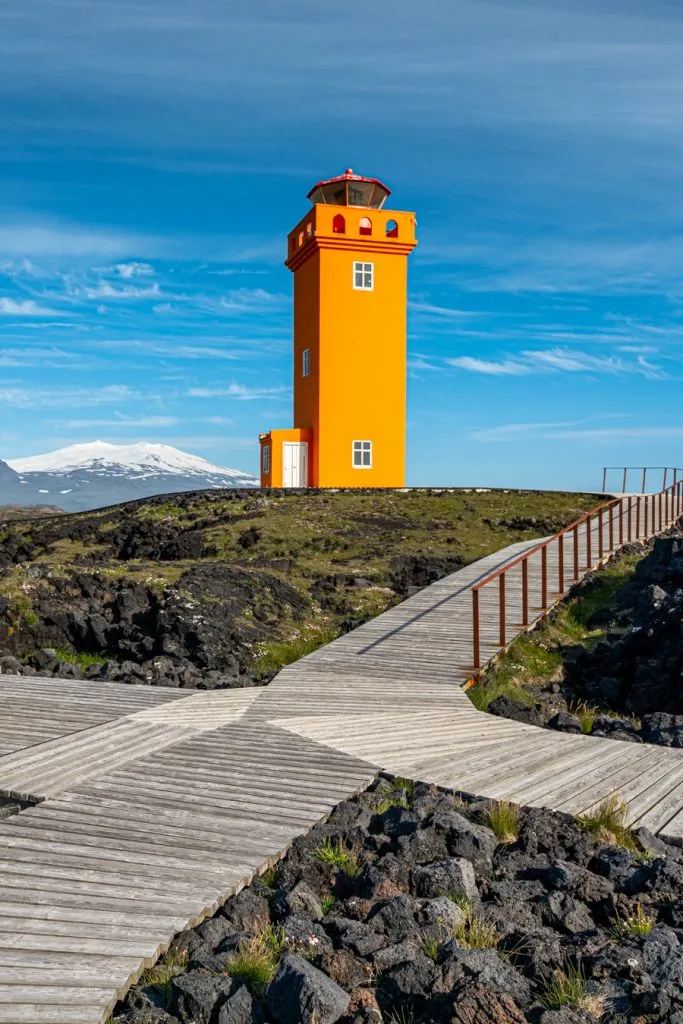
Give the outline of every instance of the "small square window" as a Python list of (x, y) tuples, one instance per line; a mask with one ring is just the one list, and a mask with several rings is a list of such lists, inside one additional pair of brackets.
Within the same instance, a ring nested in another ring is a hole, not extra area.
[(311, 354), (310, 349), (304, 349), (302, 358), (303, 368), (303, 376), (306, 377), (310, 375), (311, 369)]
[(262, 467), (264, 475), (270, 473), (270, 445), (264, 445), (262, 452)]
[(373, 290), (374, 286), (374, 264), (370, 263), (354, 262), (353, 267), (353, 287), (357, 290)]
[(353, 468), (358, 468), (367, 469), (372, 468), (372, 441), (353, 441), (353, 449), (352, 462)]

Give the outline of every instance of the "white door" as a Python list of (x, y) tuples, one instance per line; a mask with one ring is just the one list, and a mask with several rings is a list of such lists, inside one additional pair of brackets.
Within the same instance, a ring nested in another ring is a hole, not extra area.
[(304, 488), (308, 486), (307, 456), (308, 452), (308, 443), (283, 442), (283, 487)]

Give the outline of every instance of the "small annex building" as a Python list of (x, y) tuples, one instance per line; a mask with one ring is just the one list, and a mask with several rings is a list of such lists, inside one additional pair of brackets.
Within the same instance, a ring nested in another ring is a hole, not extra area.
[(289, 234), (286, 265), (294, 274), (293, 357), (293, 428), (273, 430), (260, 435), (261, 485), (265, 487), (405, 487), (407, 258), (416, 245), (414, 213), (384, 209), (390, 190), (377, 179), (358, 176), (349, 169), (342, 175), (318, 183), (307, 195), (313, 206)]

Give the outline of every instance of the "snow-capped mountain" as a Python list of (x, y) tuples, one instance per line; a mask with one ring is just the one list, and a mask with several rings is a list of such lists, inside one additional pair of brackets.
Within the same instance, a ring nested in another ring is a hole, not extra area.
[[(224, 468), (168, 445), (142, 442), (128, 445), (117, 445), (97, 441), (92, 443), (78, 444), (44, 454), (0, 463), (0, 505), (20, 503), (25, 505), (42, 504), (58, 505), (66, 511), (81, 511), (159, 494), (192, 490), (226, 488), (248, 488), (259, 486), (256, 478), (239, 470)], [(10, 476), (3, 474), (3, 466)]]

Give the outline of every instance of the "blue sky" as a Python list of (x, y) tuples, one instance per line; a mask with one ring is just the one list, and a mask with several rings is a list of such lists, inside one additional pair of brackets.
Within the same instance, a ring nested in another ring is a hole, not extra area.
[(306, 192), (315, 181), (349, 167), (388, 181), (394, 207), (417, 211), (420, 245), (411, 258), (409, 322), (409, 483), (597, 487), (601, 464), (681, 464), (683, 437), (683, 7), (672, 0), (498, 0), (366, 0), (327, 5), (309, 0), (191, 0), (5, 0), (0, 7), (0, 457), (15, 458), (86, 440), (168, 442), (224, 465), (257, 470), (257, 432), (291, 422), (290, 365), (291, 281), (283, 264), (285, 235), (307, 208)]

